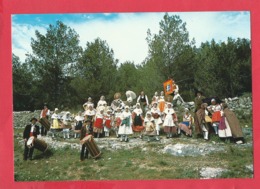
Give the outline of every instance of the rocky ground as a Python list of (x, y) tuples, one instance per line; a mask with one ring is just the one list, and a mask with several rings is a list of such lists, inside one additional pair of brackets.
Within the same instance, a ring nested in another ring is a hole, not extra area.
[[(150, 142), (147, 142), (147, 138), (144, 137), (143, 139), (131, 137), (129, 142), (122, 142), (117, 138), (112, 136), (108, 138), (96, 138), (95, 140), (101, 151), (104, 150), (111, 151), (122, 150), (120, 149), (130, 150), (134, 148), (139, 147), (145, 152), (151, 151), (156, 152), (160, 154), (170, 154), (173, 156), (180, 156), (184, 157), (195, 156), (204, 156), (214, 152), (219, 152), (224, 151), (228, 149), (227, 145), (224, 143), (214, 141), (210, 141), (206, 142), (201, 139), (189, 138), (185, 136), (180, 137), (172, 139), (166, 139), (163, 135), (159, 141), (154, 140)], [(51, 137), (53, 136), (51, 132), (48, 133), (49, 136), (39, 137), (40, 140), (44, 140), (48, 144), (48, 148), (52, 149), (69, 148), (80, 150), (80, 146), (79, 139), (73, 139), (74, 134), (71, 130), (71, 139), (64, 140), (62, 137), (62, 131), (56, 133), (55, 137)], [(239, 112), (238, 117), (252, 116), (252, 105), (251, 98), (227, 98), (226, 101), (233, 110)], [(33, 112), (24, 111), (22, 112), (14, 112), (13, 114), (14, 126), (13, 124), (14, 129), (22, 130), (25, 126), (25, 125), (30, 123), (30, 119), (33, 117), (39, 118), (40, 110), (37, 110)], [(215, 178), (227, 171), (226, 169), (219, 167), (202, 167), (200, 171), (200, 177), (203, 179)], [(243, 131), (246, 136), (252, 137), (252, 128), (248, 128), (247, 125), (243, 125)], [(240, 148), (252, 148), (252, 141), (248, 141), (244, 144), (238, 145), (233, 144), (234, 146), (238, 146)], [(23, 146), (22, 132), (16, 133), (14, 137), (18, 140), (20, 145)], [(245, 169), (248, 169), (253, 175), (253, 164), (245, 165)], [(185, 103), (190, 109), (194, 105), (191, 103)], [(181, 109), (176, 111), (182, 111)]]
[[(94, 138), (101, 151), (105, 150), (110, 151), (114, 151), (122, 149), (127, 150), (137, 147), (141, 148), (143, 152), (153, 151), (163, 155), (164, 154), (170, 154), (173, 156), (180, 156), (184, 157), (195, 156), (204, 156), (211, 153), (221, 151), (227, 150), (227, 146), (223, 143), (220, 143), (212, 141), (204, 142), (206, 141), (190, 138), (184, 137), (173, 139), (168, 139), (161, 137), (160, 141), (154, 140), (150, 142), (147, 141), (147, 138), (139, 139), (141, 138), (130, 138), (129, 142), (121, 142), (119, 138), (110, 137), (108, 138)], [(70, 148), (75, 149), (79, 151), (81, 147), (78, 139), (71, 138), (71, 139), (54, 138), (50, 136), (39, 136), (38, 139), (43, 140), (48, 144), (48, 148), (51, 149)], [(216, 178), (217, 177), (227, 170), (220, 167), (218, 168), (214, 167), (203, 167), (200, 171), (201, 180), (202, 179)], [(248, 143), (239, 145), (235, 145), (241, 148), (245, 148), (252, 147), (252, 143), (250, 142)], [(20, 140), (19, 145), (23, 146), (22, 134), (17, 134), (15, 137)], [(253, 164), (249, 165), (244, 168), (250, 170), (253, 174)], [(152, 144), (152, 147), (147, 144)]]

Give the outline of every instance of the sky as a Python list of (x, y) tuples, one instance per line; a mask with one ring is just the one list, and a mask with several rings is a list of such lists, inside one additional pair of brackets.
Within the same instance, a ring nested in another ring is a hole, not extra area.
[[(50, 24), (55, 25), (57, 20), (61, 21), (68, 26), (73, 29), (79, 34), (80, 46), (84, 48), (86, 47), (87, 42), (93, 42), (98, 36), (101, 40), (105, 40), (109, 46), (114, 52), (114, 58), (119, 60), (120, 64), (129, 61), (139, 64), (144, 61), (148, 54), (148, 45), (146, 40), (147, 34), (147, 30), (150, 29), (152, 34), (158, 34), (159, 30), (159, 22), (162, 20), (165, 13), (97, 13), (95, 14), (20, 14), (12, 15), (12, 50), (15, 55), (19, 57), (22, 62), (26, 59), (26, 54), (33, 53), (30, 44), (32, 38), (36, 40), (35, 31), (38, 30), (41, 34), (45, 35)], [(251, 39), (250, 22), (250, 12), (169, 12), (168, 15), (179, 15), (181, 20), (186, 23), (186, 27), (189, 34), (190, 40), (195, 39), (197, 47), (200, 47), (201, 43), (214, 39), (217, 42), (225, 42), (229, 36), (234, 39), (241, 38)]]

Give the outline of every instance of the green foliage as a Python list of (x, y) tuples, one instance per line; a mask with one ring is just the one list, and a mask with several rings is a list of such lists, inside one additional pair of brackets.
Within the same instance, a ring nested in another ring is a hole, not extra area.
[(252, 90), (251, 85), (251, 54), (250, 41), (245, 39), (239, 39), (235, 40), (228, 37), (227, 43), (223, 42), (218, 44), (213, 40), (210, 42), (202, 43), (200, 48), (196, 56), (197, 62), (195, 78), (195, 86), (199, 89), (205, 92), (206, 95), (210, 96), (214, 96), (216, 95), (222, 98), (227, 97), (232, 97), (240, 95), (245, 92), (248, 92)]
[(106, 42), (98, 38), (92, 42), (88, 42), (82, 56), (78, 61), (77, 69), (78, 71), (74, 79), (72, 80), (71, 85), (77, 93), (81, 100), (86, 100), (90, 95), (96, 103), (102, 95), (106, 96), (107, 98), (111, 100), (115, 92), (113, 88), (116, 82), (117, 66), (117, 60), (114, 59), (114, 54), (112, 49), (110, 49)]
[(109, 105), (113, 98), (114, 94), (119, 91), (122, 95), (122, 100), (127, 99), (124, 95), (127, 90), (132, 90), (138, 94), (142, 90), (147, 94), (149, 99), (151, 99), (155, 91), (159, 92), (163, 90), (163, 83), (171, 75), (179, 86), (181, 96), (186, 101), (190, 101), (194, 99), (194, 90), (198, 89), (204, 92), (204, 96), (217, 96), (221, 98), (238, 96), (252, 91), (251, 64), (251, 51), (250, 40), (246, 39), (234, 39), (228, 38), (226, 42), (215, 43), (214, 39), (210, 42), (202, 43), (199, 48), (195, 48), (194, 44), (195, 40), (189, 40), (189, 33), (186, 28), (186, 23), (181, 20), (179, 16), (174, 15), (170, 16), (166, 13), (159, 23), (160, 31), (154, 35), (148, 27), (146, 39), (149, 51), (145, 60), (139, 66), (134, 62), (127, 61), (120, 64), (118, 60), (114, 58), (114, 52), (107, 42), (99, 38), (96, 39), (92, 42), (86, 42), (86, 46), (84, 50), (79, 45), (79, 35), (72, 29), (61, 22), (57, 21), (56, 25), (50, 25), (45, 35), (36, 30), (36, 38), (31, 40), (32, 54), (27, 55), (26, 61), (22, 63), (17, 56), (13, 55), (13, 68), (14, 110), (32, 110), (42, 108), (43, 103), (46, 101), (51, 109), (58, 107), (61, 109), (69, 108), (74, 109), (81, 107), (88, 97), (92, 97), (96, 104), (101, 96), (104, 95)]
[(36, 88), (34, 95), (38, 103), (36, 106), (41, 107), (44, 102), (48, 102), (50, 104), (54, 106), (67, 106), (72, 102), (67, 101), (69, 96), (72, 96), (71, 93), (73, 94), (69, 84), (73, 75), (73, 64), (79, 57), (82, 50), (79, 44), (79, 35), (73, 30), (59, 21), (57, 21), (56, 25), (50, 25), (45, 35), (43, 35), (38, 31), (36, 29), (36, 39), (32, 39), (31, 46), (34, 54), (28, 55), (26, 62), (30, 65), (33, 75), (34, 79), (37, 83)]

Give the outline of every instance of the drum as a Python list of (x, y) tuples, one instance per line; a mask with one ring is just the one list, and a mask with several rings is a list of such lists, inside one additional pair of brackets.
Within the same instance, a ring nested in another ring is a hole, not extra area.
[(86, 146), (89, 152), (92, 157), (92, 158), (96, 159), (97, 158), (101, 155), (101, 152), (96, 144), (92, 135), (89, 135), (87, 136), (82, 139), (82, 143)]
[(46, 142), (42, 140), (40, 140), (36, 138), (34, 140), (34, 147), (39, 150), (43, 152), (47, 152), (46, 151), (48, 148), (48, 146)]
[(34, 147), (39, 150), (43, 152), (44, 152), (46, 151), (48, 147), (46, 142), (42, 140), (40, 140), (36, 138), (33, 136), (32, 136), (28, 139), (27, 143), (27, 147), (30, 148)]
[(34, 138), (36, 137), (32, 136), (27, 140), (26, 146), (27, 145), (28, 148), (32, 148), (34, 145), (33, 141), (34, 143)]
[(49, 131), (51, 124), (46, 117), (44, 117), (40, 119), (39, 122), (40, 122), (43, 127), (44, 125), (44, 128), (48, 131)]

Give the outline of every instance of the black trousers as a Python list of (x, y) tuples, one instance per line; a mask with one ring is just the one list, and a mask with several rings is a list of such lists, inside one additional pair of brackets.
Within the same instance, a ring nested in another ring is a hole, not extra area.
[(47, 135), (47, 131), (44, 126), (41, 126), (41, 136), (46, 136)]
[(85, 144), (83, 144), (81, 148), (81, 152), (80, 159), (83, 160), (88, 158), (88, 154), (89, 152)]
[(34, 147), (28, 148), (25, 142), (24, 153), (24, 160), (27, 160), (28, 158), (32, 159), (33, 151), (34, 151)]

